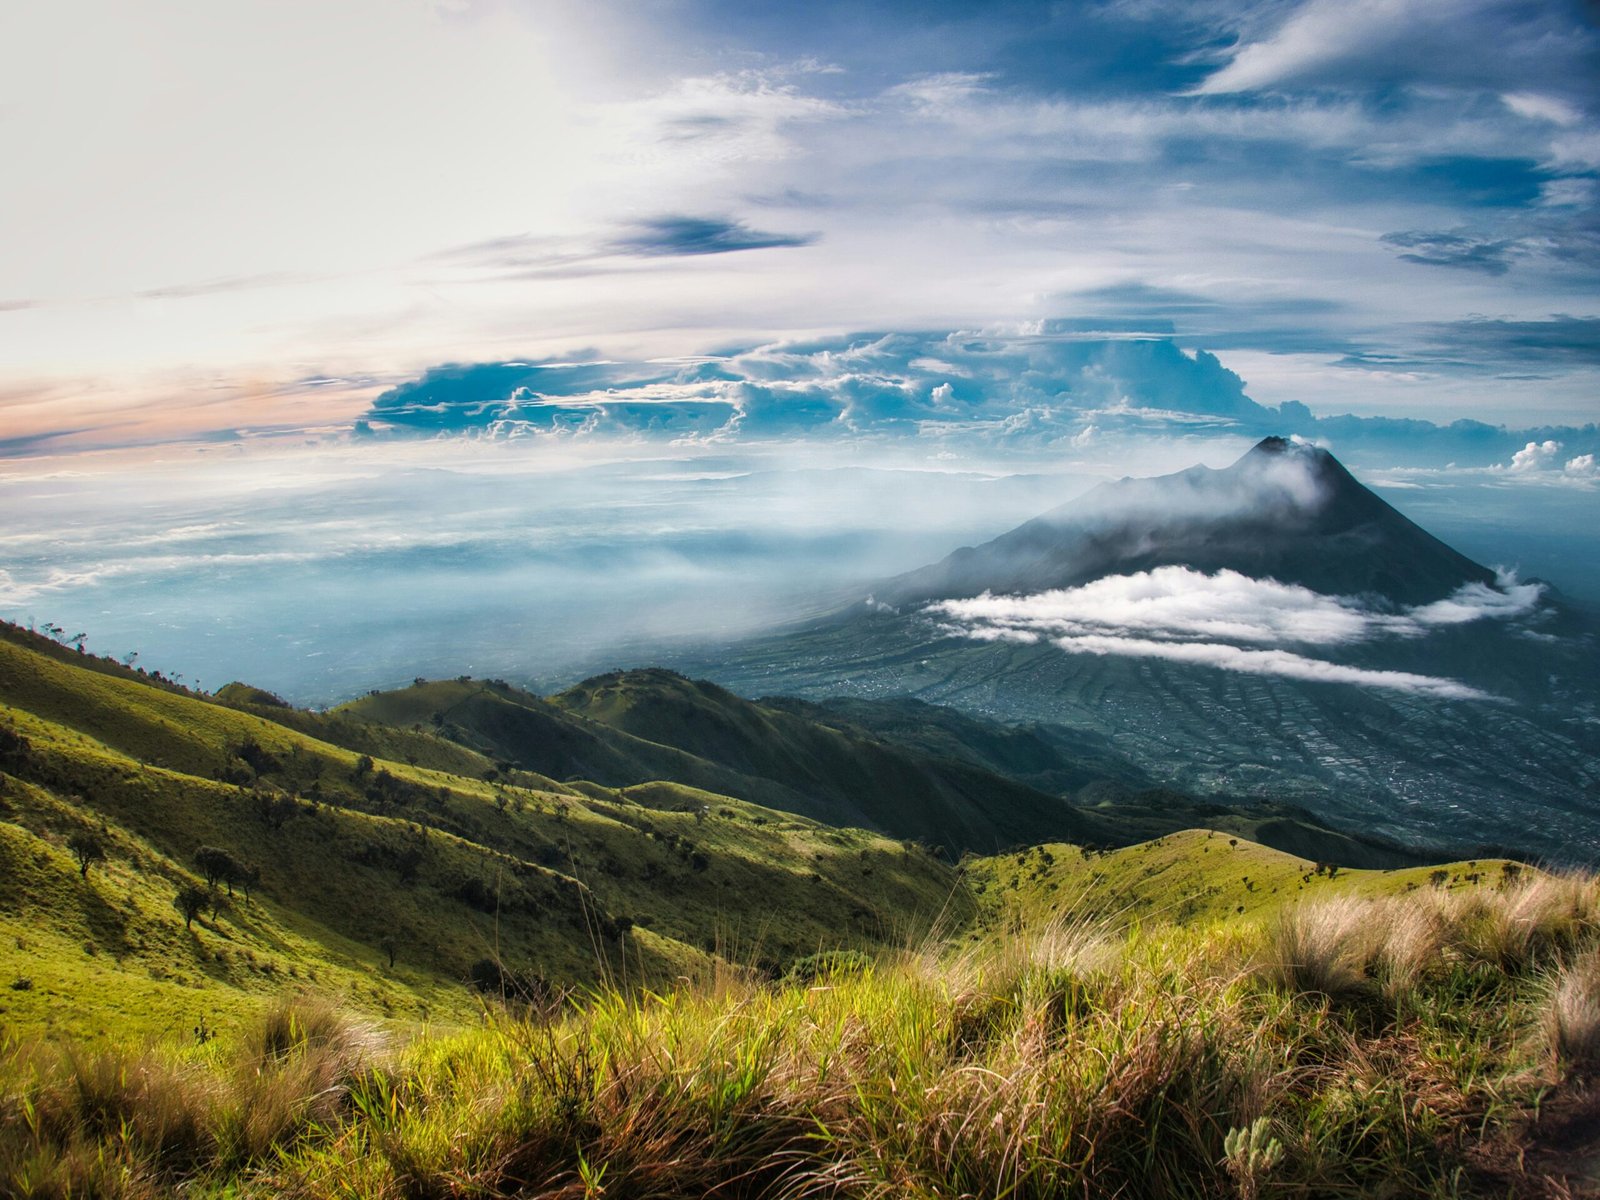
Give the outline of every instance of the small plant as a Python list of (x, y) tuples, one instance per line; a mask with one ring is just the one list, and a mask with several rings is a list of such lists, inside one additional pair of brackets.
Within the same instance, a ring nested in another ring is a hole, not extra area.
[(1241, 1200), (1253, 1200), (1258, 1195), (1262, 1182), (1282, 1159), (1284, 1152), (1283, 1144), (1271, 1135), (1271, 1124), (1268, 1118), (1260, 1117), (1247, 1128), (1232, 1128), (1226, 1136), (1224, 1143), (1226, 1169), (1237, 1183)]
[(1600, 1075), (1600, 951), (1592, 951), (1557, 974), (1547, 1005), (1546, 1025), (1552, 1049), (1558, 1061), (1566, 1065), (1570, 1073), (1582, 1079)]

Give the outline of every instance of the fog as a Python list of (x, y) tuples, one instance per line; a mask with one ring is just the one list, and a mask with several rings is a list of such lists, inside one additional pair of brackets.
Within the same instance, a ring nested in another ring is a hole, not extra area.
[(443, 442), (183, 454), (152, 462), (73, 460), (69, 469), (11, 470), (0, 482), (0, 498), (14, 519), (0, 536), (0, 615), (25, 624), (50, 622), (87, 634), (89, 650), (118, 657), (137, 651), (140, 663), (210, 689), (240, 678), (302, 703), (327, 703), (423, 675), (501, 675), (540, 684), (567, 676), (627, 646), (765, 627), (854, 597), (864, 582), (917, 565), (959, 542), (993, 535), (1093, 482), (1067, 473), (1007, 475), (898, 463), (832, 466), (792, 457), (611, 448), (579, 458), (496, 444)]
[[(1101, 457), (958, 458), (912, 447), (801, 450), (631, 443), (549, 446), (452, 438), (425, 441), (241, 444), (164, 449), (155, 456), (91, 455), (8, 461), (0, 472), (0, 617), (86, 633), (90, 651), (123, 657), (210, 690), (240, 678), (304, 704), (326, 704), (422, 676), (499, 676), (544, 687), (625, 662), (644, 662), (663, 642), (758, 629), (860, 600), (876, 581), (939, 559), (960, 545), (978, 544), (1111, 478), (1233, 462), (1249, 443), (1241, 438), (1145, 440), (1104, 448)], [(1541, 575), (1570, 597), (1594, 600), (1592, 493), (1471, 474), (1389, 473), (1378, 490), (1433, 529), (1435, 516), (1474, 536), (1460, 547), (1480, 560)], [(1151, 638), (1148, 630), (1117, 627), (1112, 612), (1094, 636)]]

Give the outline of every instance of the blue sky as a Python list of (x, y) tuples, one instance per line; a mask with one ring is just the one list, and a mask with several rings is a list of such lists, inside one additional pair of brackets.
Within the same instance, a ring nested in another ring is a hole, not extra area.
[[(537, 669), (557, 647), (755, 625), (794, 610), (796, 588), (852, 587), (999, 532), (1103, 479), (1228, 463), (1266, 432), (1323, 441), (1386, 496), (1482, 561), (1537, 573), (1597, 604), (1600, 554), (1600, 35), (1593, 4), (1450, 0), (1106, 0), (1090, 3), (750, 3), (733, 0), (141, 0), (68, 0), (0, 12), (0, 502), (0, 614), (87, 629), (92, 649), (131, 651), (213, 685), (238, 674), (313, 700), (436, 671)], [(417, 623), (436, 633), (418, 662)]]
[(1263, 405), (1300, 401), (1315, 411), (1532, 425), (1592, 421), (1600, 372), (1600, 39), (1591, 5), (1480, 0), (1111, 0), (1101, 3), (580, 3), (485, 0), (121, 4), (12, 6), (0, 35), (0, 147), (10, 167), (0, 215), (8, 245), (0, 267), (0, 439), (13, 449), (120, 444), (240, 428), (338, 433), (380, 392), (440, 364), (583, 356), (639, 361), (874, 331), (1023, 331), (1044, 320), (1156, 332), (1218, 355)]

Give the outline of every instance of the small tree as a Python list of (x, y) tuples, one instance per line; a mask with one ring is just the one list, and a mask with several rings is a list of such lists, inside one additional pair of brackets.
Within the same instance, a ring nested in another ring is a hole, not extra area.
[(394, 968), (398, 946), (398, 940), (392, 935), (385, 935), (379, 942), (380, 949), (384, 951), (387, 956), (389, 970)]
[(192, 921), (203, 912), (210, 902), (210, 891), (195, 884), (190, 883), (182, 885), (174, 900), (174, 907), (184, 916), (186, 929), (192, 929)]
[(225, 883), (231, 897), (234, 882), (242, 875), (243, 867), (227, 850), (212, 846), (202, 846), (196, 852), (194, 858), (195, 865), (205, 879), (208, 886), (214, 888), (220, 883)]
[(106, 856), (104, 844), (99, 836), (94, 831), (85, 830), (76, 832), (69, 837), (66, 844), (68, 849), (73, 853), (78, 863), (81, 877), (86, 879), (90, 866), (104, 860)]

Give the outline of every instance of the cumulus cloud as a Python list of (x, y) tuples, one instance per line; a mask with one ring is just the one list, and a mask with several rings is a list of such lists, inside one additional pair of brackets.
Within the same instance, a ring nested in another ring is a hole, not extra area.
[[(979, 330), (875, 332), (735, 346), (713, 355), (628, 362), (588, 349), (549, 359), (438, 366), (381, 394), (363, 417), (372, 427), (393, 432), (484, 433), (503, 438), (629, 438), (727, 442), (784, 439), (916, 438), (966, 450), (1021, 449), (1076, 452), (1150, 434), (1261, 436), (1303, 433), (1366, 459), (1451, 462), (1485, 467), (1505, 461), (1530, 441), (1558, 440), (1569, 458), (1600, 451), (1600, 429), (1569, 426), (1505, 429), (1466, 421), (1444, 425), (1382, 417), (1318, 417), (1297, 401), (1269, 407), (1251, 398), (1241, 377), (1204, 349), (1187, 349), (1173, 336), (1084, 331), (1069, 319)], [(1556, 341), (1576, 345), (1593, 338), (1594, 319), (1564, 318), (1548, 322), (1473, 322), (1470, 327), (1438, 326), (1442, 354), (1457, 355), (1456, 341), (1499, 341), (1525, 355)]]
[(1170, 566), (1128, 575), (1108, 576), (1078, 587), (1020, 596), (984, 596), (938, 602), (927, 609), (950, 632), (975, 639), (1051, 643), (1070, 653), (1117, 654), (1203, 663), (1234, 671), (1371, 685), (1466, 698), (1483, 695), (1455, 681), (1406, 673), (1358, 668), (1306, 656), (1285, 647), (1337, 647), (1391, 638), (1421, 638), (1434, 629), (1487, 619), (1509, 620), (1535, 613), (1543, 593), (1542, 584), (1519, 584), (1507, 576), (1496, 587), (1468, 583), (1444, 600), (1395, 611), (1379, 610), (1358, 597), (1324, 595), (1306, 588), (1224, 570), (1209, 576), (1186, 567)]
[(1509, 468), (1513, 473), (1527, 473), (1543, 470), (1555, 465), (1558, 455), (1562, 448), (1562, 443), (1554, 440), (1546, 440), (1542, 442), (1528, 442), (1524, 448), (1513, 455)]
[(1592, 477), (1600, 473), (1594, 453), (1576, 456), (1568, 461), (1564, 469), (1567, 474), (1582, 477)]

